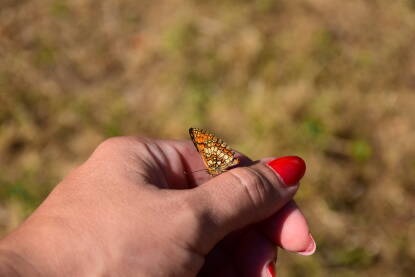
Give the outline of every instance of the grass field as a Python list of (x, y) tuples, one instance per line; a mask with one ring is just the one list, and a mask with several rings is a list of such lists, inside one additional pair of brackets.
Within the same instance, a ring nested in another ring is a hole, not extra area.
[(204, 127), (216, 132), (235, 148), (253, 158), (294, 154), (302, 156), (307, 162), (308, 170), (296, 199), (307, 216), (318, 247), (317, 253), (309, 258), (280, 251), (278, 276), (413, 276), (415, 272), (415, 12), (415, 0), (332, 1), (316, 0), (200, 1), (168, 0), (103, 0), (42, 0), (25, 1), (1, 0), (0, 8), (0, 232), (4, 234), (19, 224), (44, 198), (53, 187), (70, 169), (84, 161), (100, 141), (111, 136), (136, 134), (169, 138), (188, 139), (188, 127)]

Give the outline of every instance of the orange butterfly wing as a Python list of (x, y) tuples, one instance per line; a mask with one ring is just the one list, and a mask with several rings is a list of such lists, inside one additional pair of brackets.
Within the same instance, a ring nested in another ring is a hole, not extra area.
[(218, 138), (214, 135), (210, 133), (205, 130), (196, 128), (190, 128), (189, 131), (190, 136), (194, 144), (198, 151), (201, 155), (203, 161), (210, 175), (214, 176), (222, 173), (228, 169), (228, 168), (239, 164), (239, 159), (235, 157), (234, 151), (222, 140)]

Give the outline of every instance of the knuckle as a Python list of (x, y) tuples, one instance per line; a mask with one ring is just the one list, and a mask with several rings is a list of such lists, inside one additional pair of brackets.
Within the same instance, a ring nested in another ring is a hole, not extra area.
[(111, 151), (117, 148), (125, 142), (125, 137), (112, 137), (105, 140), (98, 145), (97, 150), (102, 151)]
[(239, 183), (243, 192), (243, 193), (247, 194), (248, 198), (251, 202), (254, 207), (255, 207), (265, 202), (270, 195), (273, 190), (272, 184), (259, 172), (252, 168), (248, 167), (242, 168), (235, 168), (234, 170), (230, 171), (234, 179), (235, 177), (235, 182)]
[(116, 137), (112, 137), (105, 140), (99, 144), (96, 150), (96, 152), (112, 152), (122, 150), (126, 148), (128, 148), (132, 145), (137, 146), (144, 145), (147, 141), (145, 137), (123, 136), (120, 136)]
[(130, 138), (126, 137), (112, 137), (105, 140), (98, 145), (92, 154), (90, 158), (90, 160), (94, 161), (99, 160), (111, 161), (115, 159), (114, 158), (118, 157), (127, 151), (128, 151)]

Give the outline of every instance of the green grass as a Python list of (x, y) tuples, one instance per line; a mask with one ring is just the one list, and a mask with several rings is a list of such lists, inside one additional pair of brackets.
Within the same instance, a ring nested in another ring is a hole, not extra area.
[(411, 238), (415, 173), (415, 115), (413, 34), (415, 14), (414, 1), (267, 1), (139, 1), (90, 0), (78, 2), (47, 0), (0, 4), (0, 28), (2, 32), (0, 64), (0, 185), (1, 233), (6, 233), (25, 218), (70, 169), (85, 160), (99, 142), (110, 136), (139, 134), (159, 137), (188, 139), (188, 127), (205, 127), (223, 136), (231, 145), (255, 159), (267, 156), (297, 154), (306, 158), (308, 169), (297, 199), (307, 217), (319, 250), (312, 258), (281, 253), (279, 271), (284, 276), (408, 276), (414, 271), (415, 245)]

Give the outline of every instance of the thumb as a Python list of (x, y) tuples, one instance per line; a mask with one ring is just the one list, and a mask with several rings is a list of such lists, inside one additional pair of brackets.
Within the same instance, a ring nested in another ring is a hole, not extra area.
[(241, 167), (233, 169), (218, 176), (212, 179), (206, 183), (194, 189), (193, 199), (198, 205), (198, 210), (202, 214), (204, 230), (209, 233), (209, 237), (214, 244), (229, 233), (245, 226), (262, 220), (272, 215), (285, 205), (293, 196), (298, 188), (298, 183), (305, 173), (305, 163), (301, 158), (294, 156), (289, 156), (272, 160), (267, 163), (258, 163), (248, 167)]

